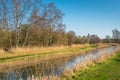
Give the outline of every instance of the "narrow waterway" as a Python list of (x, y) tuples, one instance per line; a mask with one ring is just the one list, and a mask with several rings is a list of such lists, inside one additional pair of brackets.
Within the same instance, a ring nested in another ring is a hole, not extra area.
[(100, 56), (98, 55), (105, 54), (110, 54), (115, 51), (117, 47), (116, 46), (112, 46), (112, 47), (105, 48), (92, 51), (85, 54), (84, 55), (76, 56), (68, 58), (64, 58), (57, 60), (50, 61), (46, 62), (38, 63), (39, 64), (34, 64), (31, 66), (29, 66), (17, 69), (13, 69), (10, 71), (8, 71), (0, 73), (0, 80), (30, 80), (34, 77), (40, 78), (44, 76), (52, 76), (50, 75), (57, 76), (61, 76), (62, 72), (67, 68), (68, 68), (72, 69), (75, 65), (79, 64), (83, 61), (89, 58), (95, 59), (96, 58)]

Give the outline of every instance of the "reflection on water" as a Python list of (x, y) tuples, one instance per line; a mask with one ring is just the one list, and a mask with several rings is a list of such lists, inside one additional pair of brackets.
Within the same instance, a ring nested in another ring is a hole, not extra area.
[(46, 62), (38, 63), (40, 64), (35, 64), (31, 66), (25, 67), (19, 69), (15, 69), (11, 71), (0, 73), (0, 80), (30, 80), (34, 78), (36, 78), (40, 79), (44, 76), (48, 76), (48, 77), (53, 75), (56, 76), (60, 76), (64, 70), (64, 69), (68, 68), (72, 68), (71, 69), (75, 66), (74, 65), (78, 64), (88, 58), (92, 58), (93, 59), (99, 57), (99, 55), (104, 54), (109, 54), (113, 52), (114, 52), (117, 47), (113, 46), (113, 47), (106, 48), (93, 51), (86, 54), (75, 57), (67, 58), (56, 60)]

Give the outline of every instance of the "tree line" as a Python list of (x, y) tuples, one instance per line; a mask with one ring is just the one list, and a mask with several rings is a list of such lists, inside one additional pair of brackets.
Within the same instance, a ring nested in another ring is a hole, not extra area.
[[(64, 16), (63, 12), (59, 9), (58, 9), (54, 3), (49, 3), (47, 4), (45, 3), (41, 0), (0, 0), (0, 47), (2, 48), (6, 47), (8, 48), (15, 47), (34, 46), (44, 46), (63, 45), (69, 45), (76, 44), (93, 43), (97, 43), (101, 41), (101, 39), (96, 35), (89, 35), (88, 33), (88, 36), (76, 36), (75, 32), (73, 31), (66, 32), (65, 29), (66, 29), (66, 25), (63, 22), (63, 16)], [(118, 37), (119, 36), (115, 35), (114, 38)], [(118, 34), (119, 33), (115, 33), (113, 34)]]

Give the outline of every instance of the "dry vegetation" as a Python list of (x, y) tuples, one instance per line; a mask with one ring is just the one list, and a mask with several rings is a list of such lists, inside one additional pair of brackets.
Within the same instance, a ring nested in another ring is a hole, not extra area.
[[(53, 47), (33, 47), (19, 48), (15, 48), (11, 49), (11, 53), (0, 53), (0, 71), (8, 70), (14, 67), (26, 66), (37, 63), (37, 62), (41, 62), (51, 60), (63, 58), (77, 55), (83, 54), (89, 51), (94, 50), (97, 48), (107, 47), (109, 45), (103, 44), (98, 44), (98, 46), (94, 45), (90, 45), (87, 44), (83, 45), (72, 45), (71, 47), (67, 46)], [(1, 52), (5, 52), (3, 51), (1, 50)]]

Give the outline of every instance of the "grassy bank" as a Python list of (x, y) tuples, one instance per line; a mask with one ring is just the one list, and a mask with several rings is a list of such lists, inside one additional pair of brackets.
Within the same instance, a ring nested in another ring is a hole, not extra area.
[(89, 68), (82, 71), (78, 71), (76, 72), (71, 76), (64, 79), (65, 80), (120, 80), (120, 70), (119, 72), (120, 68), (120, 52), (117, 52), (116, 56), (115, 56), (112, 58), (107, 60), (107, 61), (97, 64), (93, 66), (90, 66)]
[(11, 49), (10, 53), (7, 53), (1, 50), (0, 57), (0, 70), (1, 72), (5, 70), (8, 70), (14, 67), (26, 66), (37, 63), (41, 61), (41, 62), (49, 60), (58, 59), (59, 57), (59, 59), (67, 57), (74, 56), (86, 53), (86, 52), (97, 49), (97, 48), (101, 48), (109, 46), (108, 44), (104, 44), (92, 45), (84, 44), (86, 45), (72, 45), (71, 47), (67, 46), (55, 47), (32, 47), (20, 48), (14, 49), (16, 48)]

